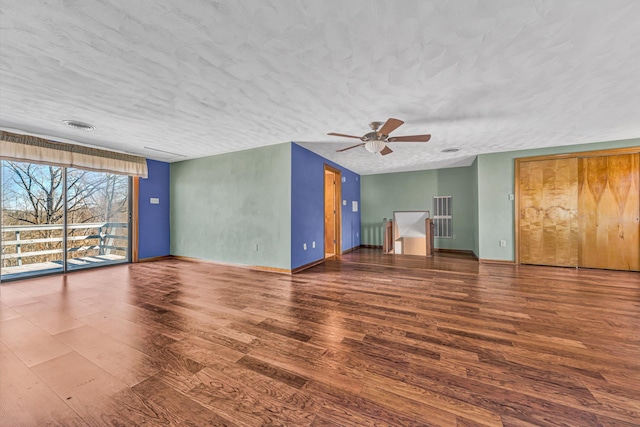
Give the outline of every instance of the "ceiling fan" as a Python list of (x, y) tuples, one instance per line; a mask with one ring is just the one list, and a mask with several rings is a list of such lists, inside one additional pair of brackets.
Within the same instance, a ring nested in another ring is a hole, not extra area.
[(328, 133), (328, 135), (359, 139), (364, 142), (343, 149), (335, 150), (338, 152), (346, 151), (357, 147), (364, 146), (366, 150), (372, 153), (379, 153), (384, 156), (393, 152), (386, 144), (393, 142), (428, 142), (432, 136), (428, 134), (422, 135), (417, 135), (393, 137), (389, 137), (389, 134), (404, 123), (401, 119), (389, 118), (385, 123), (376, 121), (370, 123), (370, 126), (373, 131), (366, 134), (360, 137), (356, 136), (337, 133)]

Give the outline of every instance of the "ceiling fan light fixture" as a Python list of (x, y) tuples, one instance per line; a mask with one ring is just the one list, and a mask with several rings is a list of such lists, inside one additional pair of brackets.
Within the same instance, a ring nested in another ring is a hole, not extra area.
[[(431, 139), (431, 134), (413, 135), (408, 135), (396, 137), (390, 137), (388, 135), (404, 123), (401, 119), (389, 118), (384, 124), (381, 122), (371, 122), (370, 125), (373, 131), (360, 136), (331, 132), (327, 135), (350, 138), (359, 139), (361, 143), (344, 148), (336, 150), (336, 152), (342, 152), (364, 146), (365, 150), (374, 154), (379, 153), (383, 156), (393, 153), (393, 150), (386, 145), (387, 143), (400, 142), (427, 142)], [(378, 131), (377, 129), (382, 125)]]
[(384, 149), (385, 145), (386, 145), (384, 141), (378, 140), (371, 140), (366, 142), (364, 147), (368, 152), (373, 153), (378, 153)]

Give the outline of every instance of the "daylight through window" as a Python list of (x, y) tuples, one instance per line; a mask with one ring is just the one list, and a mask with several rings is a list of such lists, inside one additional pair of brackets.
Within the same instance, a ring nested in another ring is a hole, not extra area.
[(0, 234), (2, 251), (0, 273), (3, 280), (124, 262), (130, 261), (129, 204), (130, 178), (124, 175), (48, 165), (2, 160), (1, 165), (1, 177), (2, 229)]

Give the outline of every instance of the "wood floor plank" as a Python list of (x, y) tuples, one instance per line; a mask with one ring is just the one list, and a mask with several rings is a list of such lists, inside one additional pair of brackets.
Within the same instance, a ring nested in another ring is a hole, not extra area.
[(89, 326), (85, 326), (55, 335), (58, 339), (124, 383), (130, 386), (134, 385), (157, 373), (158, 367), (154, 365), (150, 357), (143, 353)]
[(215, 426), (225, 426), (230, 427), (237, 426), (234, 422), (221, 416), (214, 411), (204, 407), (196, 401), (168, 386), (168, 385), (154, 377), (148, 379), (134, 386), (132, 389), (135, 394), (141, 398), (161, 417), (165, 419), (170, 423), (174, 425)]
[(19, 313), (24, 317), (54, 336), (57, 333), (76, 328), (84, 325), (84, 323), (39, 301), (38, 302), (14, 306), (14, 310)]
[[(446, 410), (441, 406), (435, 406), (422, 399), (419, 402), (395, 393), (395, 387), (388, 388), (384, 385), (378, 384), (374, 385), (365, 385), (361, 393), (363, 398), (378, 402), (391, 410), (397, 410), (401, 407), (403, 415), (412, 417), (426, 425), (430, 424), (442, 426), (457, 426), (457, 418), (453, 413)], [(484, 425), (498, 426), (502, 425), (500, 417), (496, 415), (493, 418), (491, 423)]]
[(30, 367), (72, 351), (71, 348), (47, 332), (24, 317), (20, 317), (0, 322), (0, 342), (4, 343), (7, 347), (19, 357), (26, 365)]
[(0, 424), (35, 425), (151, 425), (440, 426), (637, 426), (640, 418), (640, 302), (640, 277), (639, 273), (544, 267), (478, 264), (470, 255), (438, 252), (433, 258), (387, 255), (373, 249), (360, 249), (292, 276), (170, 258), (148, 263), (134, 264), (2, 284), (0, 291)]
[(0, 394), (0, 402), (1, 424), (7, 426), (30, 425), (81, 426), (85, 424), (82, 418), (75, 412), (59, 397), (29, 368), (3, 344), (0, 343)]
[(34, 373), (56, 393), (58, 397), (83, 418), (85, 425), (134, 425), (144, 423), (148, 425), (165, 425), (167, 420), (151, 407), (136, 396), (132, 392), (126, 385), (76, 352), (72, 352), (33, 367)]
[(245, 356), (236, 362), (236, 363), (241, 366), (293, 387), (299, 389), (303, 387), (308, 381), (308, 379), (282, 369), (255, 358), (249, 356)]
[(207, 368), (195, 375), (202, 382), (190, 391), (188, 395), (204, 406), (209, 408), (227, 418), (232, 419), (239, 424), (257, 426), (271, 425), (276, 426), (308, 426), (316, 414), (308, 410), (303, 410), (290, 406), (258, 392), (231, 377), (213, 369)]
[(0, 321), (4, 321), (14, 319), (20, 317), (20, 314), (8, 306), (8, 305), (0, 303)]
[(363, 397), (360, 393), (356, 394), (317, 382), (310, 382), (305, 389), (317, 395), (325, 401), (322, 410), (318, 413), (322, 417), (331, 420), (337, 425), (375, 426), (380, 425), (407, 426), (425, 426), (425, 421), (403, 413), (402, 408), (388, 409), (384, 402)]
[(169, 349), (185, 356), (201, 364), (206, 365), (209, 360), (221, 358), (235, 362), (245, 356), (244, 353), (196, 336), (194, 336), (176, 342), (168, 346)]

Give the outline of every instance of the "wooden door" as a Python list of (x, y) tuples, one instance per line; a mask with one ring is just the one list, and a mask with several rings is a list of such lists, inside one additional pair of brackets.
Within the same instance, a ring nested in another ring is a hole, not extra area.
[(639, 154), (616, 155), (579, 158), (579, 220), (580, 238), (579, 265), (583, 267), (639, 271), (640, 267), (640, 175)]
[(519, 183), (518, 194), (519, 236), (518, 240), (519, 262), (529, 264), (564, 266), (578, 266), (578, 222), (577, 218), (578, 202), (578, 167), (576, 158), (564, 158), (562, 159), (523, 161), (518, 162)]
[(335, 175), (330, 171), (325, 170), (325, 189), (324, 194), (325, 198), (324, 209), (325, 237), (324, 235), (325, 245), (325, 257), (331, 256), (336, 254), (335, 248), (336, 246), (335, 223), (336, 219), (335, 192)]

